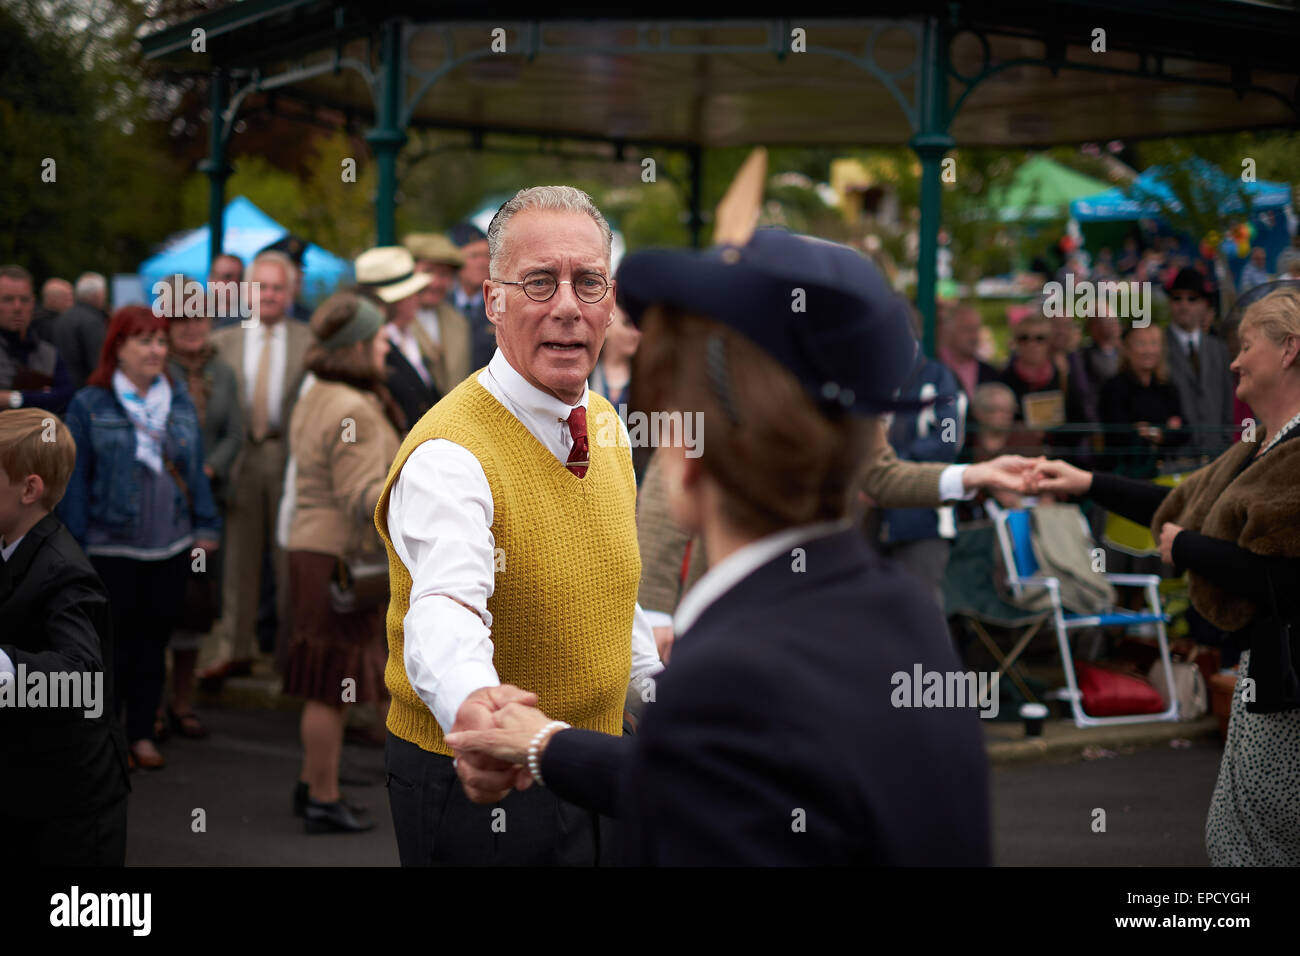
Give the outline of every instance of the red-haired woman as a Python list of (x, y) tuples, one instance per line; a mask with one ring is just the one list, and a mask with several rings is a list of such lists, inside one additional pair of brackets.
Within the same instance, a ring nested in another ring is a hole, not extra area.
[(90, 558), (109, 592), (115, 647), (110, 697), (125, 705), (131, 764), (155, 770), (165, 763), (154, 743), (154, 714), (165, 681), (165, 648), (183, 597), (192, 547), (209, 552), (217, 549), (220, 525), (203, 465), (204, 453), (197, 413), (183, 382), (171, 379), (166, 371), (168, 320), (141, 306), (127, 306), (113, 313), (96, 369), (70, 403), (64, 417), (77, 445), (76, 467), (58, 513)]

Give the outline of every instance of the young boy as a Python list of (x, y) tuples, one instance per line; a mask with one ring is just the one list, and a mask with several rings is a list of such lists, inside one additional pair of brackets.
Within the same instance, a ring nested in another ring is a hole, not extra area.
[(4, 838), (17, 863), (62, 866), (120, 866), (124, 864), (128, 783), (123, 733), (113, 704), (111, 629), (107, 593), (88, 559), (52, 510), (62, 496), (74, 468), (76, 448), (68, 428), (50, 412), (33, 408), (0, 411), (0, 779), (0, 820), (11, 821)]

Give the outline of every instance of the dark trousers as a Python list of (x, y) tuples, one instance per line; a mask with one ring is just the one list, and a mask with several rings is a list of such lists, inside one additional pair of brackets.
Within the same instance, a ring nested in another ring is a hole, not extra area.
[(189, 572), (190, 553), (188, 549), (173, 557), (157, 562), (118, 557), (91, 556), (92, 561), (109, 594), (115, 648), (114, 682), (117, 701), (126, 711), (125, 726), (128, 743), (153, 738), (153, 724), (165, 682), (165, 649), (176, 623)]
[(7, 860), (15, 867), (30, 865), (53, 867), (120, 867), (125, 865), (127, 825), (127, 796), (123, 795), (119, 800), (94, 812), (77, 816), (47, 820), (24, 819), (11, 828), (7, 840), (12, 841), (8, 849), (14, 854)]
[(386, 777), (401, 866), (611, 866), (617, 862), (615, 822), (563, 800), (537, 784), (524, 791), (513, 791), (496, 805), (474, 805), (465, 794), (450, 757), (428, 752), (390, 733), (385, 746)]

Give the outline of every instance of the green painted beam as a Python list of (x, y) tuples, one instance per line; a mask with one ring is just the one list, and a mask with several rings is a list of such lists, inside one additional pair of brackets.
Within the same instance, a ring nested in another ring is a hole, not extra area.
[(941, 26), (935, 18), (928, 18), (925, 24), (918, 65), (919, 127), (908, 145), (917, 153), (922, 167), (921, 200), (917, 271), (916, 304), (923, 318), (923, 347), (927, 355), (934, 356), (936, 352), (937, 243), (941, 216), (942, 188), (941, 174), (944, 155), (955, 144), (949, 133), (947, 43)]
[(383, 246), (396, 244), (395, 214), (397, 185), (396, 161), (398, 153), (407, 140), (406, 132), (398, 125), (402, 109), (404, 68), (400, 20), (386, 21), (381, 30), (381, 65), (377, 125), (365, 136), (374, 151), (377, 170), (377, 190), (375, 198), (376, 245)]
[(209, 157), (199, 164), (199, 170), (209, 176), (209, 224), (210, 230), (209, 253), (209, 265), (223, 250), (224, 226), (225, 185), (227, 179), (233, 170), (226, 161), (226, 143), (222, 115), (226, 107), (226, 77), (218, 70), (211, 75), (209, 103), (210, 117)]

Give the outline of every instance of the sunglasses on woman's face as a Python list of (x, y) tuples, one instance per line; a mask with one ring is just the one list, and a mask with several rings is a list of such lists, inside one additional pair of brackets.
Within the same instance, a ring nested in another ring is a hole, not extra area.
[(1016, 341), (1021, 343), (1028, 342), (1046, 343), (1049, 339), (1049, 336), (1042, 334), (1031, 335), (1027, 334), (1016, 335)]

